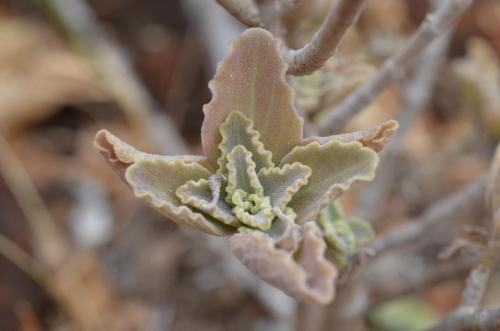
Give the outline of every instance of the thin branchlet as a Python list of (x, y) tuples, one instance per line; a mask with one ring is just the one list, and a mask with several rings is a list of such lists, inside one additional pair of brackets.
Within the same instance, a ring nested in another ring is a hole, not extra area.
[(283, 55), (285, 60), (289, 64), (288, 73), (294, 75), (305, 75), (310, 74), (324, 66), (326, 62), (335, 52), (342, 38), (348, 30), (357, 20), (364, 4), (366, 0), (338, 0), (332, 5), (326, 18), (320, 28), (306, 45), (297, 50), (286, 50)]

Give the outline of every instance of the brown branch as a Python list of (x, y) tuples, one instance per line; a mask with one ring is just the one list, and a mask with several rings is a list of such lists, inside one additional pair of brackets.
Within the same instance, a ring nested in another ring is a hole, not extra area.
[(353, 117), (359, 113), (380, 93), (389, 86), (393, 82), (402, 78), (407, 70), (412, 66), (420, 53), (438, 36), (444, 33), (460, 16), (471, 4), (474, 0), (448, 0), (443, 6), (439, 6), (435, 13), (428, 14), (425, 19), (404, 47), (395, 54), (385, 61), (378, 73), (374, 77), (348, 96), (327, 115), (318, 125), (320, 132), (324, 134), (328, 134), (339, 130)]
[(283, 56), (286, 61), (289, 65), (288, 73), (294, 75), (307, 75), (322, 67), (325, 63), (334, 53), (342, 38), (350, 27), (355, 23), (360, 13), (365, 0), (336, 0), (332, 6), (327, 16), (319, 30), (315, 34), (310, 42), (300, 49), (296, 50), (286, 50)]
[(434, 225), (440, 222), (445, 222), (449, 220), (454, 220), (458, 217), (464, 217), (464, 215), (478, 214), (478, 211), (483, 212), (484, 208), (487, 177), (482, 177), (477, 180), (433, 205), (421, 216), (407, 222), (408, 223), (386, 235), (379, 238), (371, 245), (371, 249), (377, 252), (383, 252), (403, 244), (411, 242), (420, 238), (426, 234)]
[(464, 312), (451, 314), (437, 326), (428, 331), (474, 331), (478, 330), (485, 331), (496, 331), (500, 330), (500, 309), (486, 309), (488, 310), (483, 310), (476, 313)]
[(486, 292), (491, 275), (498, 262), (498, 252), (500, 247), (494, 246), (488, 248), (485, 253), (475, 267), (471, 270), (466, 282), (465, 288), (462, 293), (462, 300), (458, 311), (475, 311), (479, 307)]
[(382, 158), (378, 173), (373, 183), (361, 191), (358, 200), (359, 215), (363, 218), (369, 219), (374, 224), (380, 224), (384, 218), (384, 209), (376, 207), (386, 200), (395, 183), (394, 179), (405, 153), (405, 146), (406, 136), (415, 121), (429, 102), (436, 81), (448, 47), (451, 35), (451, 30), (442, 35), (425, 50), (421, 55), (414, 69), (410, 78), (403, 87), (402, 98), (402, 109), (398, 115), (397, 121), (399, 124), (399, 128), (390, 143), (385, 149), (384, 158)]
[(253, 27), (259, 27), (263, 25), (260, 18), (258, 8), (253, 0), (216, 0), (216, 2), (242, 23), (248, 26)]
[(497, 266), (500, 258), (500, 240), (497, 235), (496, 231), (499, 227), (500, 220), (498, 217), (498, 211), (500, 208), (498, 196), (500, 189), (499, 185), (500, 171), (500, 144), (497, 148), (493, 159), (489, 178), (488, 197), (490, 201), (492, 227), (490, 230), (490, 236), (487, 248), (477, 265), (471, 270), (464, 289), (462, 293), (462, 301), (460, 306), (457, 310), (457, 313), (464, 311), (476, 311), (480, 306), (488, 288), (489, 282), (494, 270)]

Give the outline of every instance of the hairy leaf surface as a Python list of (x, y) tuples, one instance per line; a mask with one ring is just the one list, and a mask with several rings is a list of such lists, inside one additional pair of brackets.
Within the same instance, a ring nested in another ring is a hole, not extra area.
[(294, 106), (293, 91), (286, 81), (285, 76), (287, 66), (280, 57), (278, 42), (268, 31), (258, 28), (247, 30), (231, 44), (230, 54), (219, 64), (214, 78), (209, 84), (212, 94), (212, 100), (204, 108), (205, 117), (202, 128), (202, 143), (204, 152), (210, 162), (215, 166), (220, 155), (218, 146), (222, 138), (219, 132), (219, 127), (230, 113), (236, 111), (241, 112), (254, 122), (254, 129), (261, 133), (260, 138), (266, 148), (272, 152), (272, 159), (276, 163), (295, 146), (300, 144), (302, 137), (302, 129), (303, 121), (298, 115)]
[(288, 154), (281, 162), (281, 164), (288, 164), (296, 162), (309, 166), (312, 172), (309, 182), (296, 193), (289, 204), (293, 209), (297, 215), (297, 223), (303, 223), (313, 218), (336, 197), (346, 190), (356, 181), (367, 181), (373, 179), (376, 166), (378, 163), (378, 156), (373, 150), (362, 146), (362, 144), (356, 141), (345, 143), (334, 140), (322, 145), (317, 142), (313, 142), (308, 145), (297, 147)]

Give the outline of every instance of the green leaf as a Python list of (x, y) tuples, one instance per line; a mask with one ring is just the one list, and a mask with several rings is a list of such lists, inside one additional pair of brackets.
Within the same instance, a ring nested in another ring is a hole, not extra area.
[(423, 301), (415, 297), (402, 297), (390, 301), (375, 308), (368, 318), (370, 325), (377, 331), (420, 331), (429, 330), (439, 322), (438, 315)]
[(211, 166), (204, 156), (185, 155), (173, 156), (167, 156), (151, 154), (140, 151), (126, 143), (108, 131), (106, 130), (99, 130), (97, 133), (94, 141), (94, 145), (105, 158), (112, 167), (120, 176), (123, 180), (126, 169), (131, 165), (141, 160), (153, 160), (160, 159), (168, 161), (181, 160), (187, 163), (197, 163), (210, 170)]
[(257, 177), (256, 170), (256, 165), (252, 158), (252, 153), (247, 150), (244, 146), (238, 145), (227, 155), (228, 163), (227, 162), (228, 174), (228, 183), (226, 187), (226, 191), (228, 194), (228, 200), (235, 193), (238, 188), (249, 194), (255, 193), (261, 196), (263, 195), (263, 188)]
[(247, 30), (232, 43), (230, 54), (219, 64), (214, 78), (209, 85), (213, 95), (210, 103), (204, 106), (205, 117), (202, 128), (202, 143), (204, 152), (210, 162), (215, 166), (220, 155), (218, 146), (222, 138), (219, 132), (219, 127), (230, 113), (236, 111), (243, 112), (254, 124), (254, 129), (262, 134), (260, 138), (266, 148), (271, 152), (275, 164), (295, 146), (301, 143), (303, 121), (296, 112), (293, 97), (293, 91), (287, 82), (285, 76), (287, 66), (281, 58), (278, 42), (267, 30), (257, 28)]
[(335, 221), (340, 220), (345, 218), (342, 209), (341, 204), (336, 201), (335, 201), (322, 210), (319, 216), (319, 219), (321, 223), (331, 223)]
[(359, 142), (355, 141), (344, 143), (334, 140), (322, 145), (318, 142), (313, 142), (305, 146), (299, 146), (294, 149), (282, 160), (280, 164), (289, 164), (298, 162), (308, 166), (313, 170), (308, 183), (295, 194), (289, 204), (297, 214), (297, 223), (303, 223), (316, 217), (320, 211), (351, 186), (355, 181), (368, 181), (373, 179), (375, 169), (378, 163), (378, 156), (372, 149), (365, 147)]
[(232, 212), (232, 207), (225, 202), (225, 200), (218, 197), (214, 198), (214, 194), (209, 185), (209, 181), (205, 179), (200, 179), (197, 181), (190, 180), (185, 184), (176, 189), (176, 196), (185, 204), (198, 209), (206, 213), (225, 224), (236, 227), (241, 226), (241, 224)]
[(224, 123), (221, 124), (219, 129), (222, 139), (218, 147), (221, 153), (221, 154), (217, 162), (219, 166), (218, 171), (224, 173), (226, 169), (227, 159), (227, 155), (236, 146), (241, 145), (245, 147), (248, 151), (252, 153), (252, 159), (256, 164), (256, 169), (257, 173), (261, 168), (266, 168), (273, 167), (272, 156), (271, 152), (267, 151), (264, 147), (263, 143), (259, 140), (260, 133), (253, 129), (253, 124), (251, 120), (246, 117), (242, 112), (233, 112), (229, 114)]
[(297, 163), (287, 164), (280, 168), (276, 167), (274, 168), (263, 169), (259, 172), (258, 177), (264, 189), (264, 195), (270, 197), (271, 202), (271, 206), (279, 208), (283, 210), (296, 192), (303, 186), (306, 185), (311, 174), (311, 169), (307, 166)]
[(207, 169), (196, 163), (188, 163), (183, 160), (167, 160), (159, 158), (157, 159), (151, 159), (139, 160), (127, 168), (125, 175), (125, 179), (134, 191), (135, 195), (169, 218), (173, 221), (213, 235), (227, 235), (235, 231), (231, 228), (205, 215), (195, 212), (186, 206), (182, 205), (182, 201), (176, 196), (176, 192), (177, 188), (190, 180), (209, 179), (210, 173)]
[(227, 196), (226, 200), (234, 205), (233, 212), (241, 222), (253, 228), (258, 228), (265, 231), (269, 229), (274, 216), (271, 209), (269, 198), (263, 196), (263, 188), (256, 174), (256, 166), (252, 159), (252, 153), (247, 150), (244, 146), (238, 144), (227, 156), (228, 181), (226, 188)]

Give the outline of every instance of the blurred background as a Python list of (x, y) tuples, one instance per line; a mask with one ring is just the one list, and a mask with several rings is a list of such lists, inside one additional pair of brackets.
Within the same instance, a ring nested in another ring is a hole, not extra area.
[[(255, 278), (231, 256), (225, 240), (193, 233), (172, 223), (137, 200), (92, 146), (96, 130), (105, 128), (144, 151), (164, 154), (201, 153), (199, 133), (203, 117), (201, 108), (211, 98), (207, 85), (215, 70), (216, 64), (227, 53), (229, 41), (245, 29), (212, 0), (0, 0), (0, 331), (78, 330), (295, 330), (306, 308)], [(405, 80), (386, 91), (361, 115), (355, 118), (345, 130), (362, 129), (393, 117), (405, 123), (404, 132), (379, 169), (380, 180), (362, 186), (342, 198), (346, 211), (376, 221), (378, 232), (387, 231), (424, 212), (433, 203), (488, 172), (492, 153), (500, 135), (500, 1), (477, 0), (450, 34), (427, 102), (405, 119), (400, 117), (405, 106)], [(381, 63), (407, 41), (431, 6), (424, 0), (368, 0), (359, 22), (349, 32), (337, 54), (319, 74), (303, 78), (291, 78), (300, 111), (314, 124), (340, 100), (375, 74)], [(411, 331), (433, 323), (457, 306), (467, 269), (463, 268), (435, 282), (411, 289), (401, 301), (387, 303), (366, 313), (367, 324), (358, 330), (398, 331), (410, 329), (385, 322), (408, 311), (418, 315)], [(296, 48), (304, 44), (319, 26), (331, 0), (303, 0), (286, 12), (283, 18), (288, 44)], [(456, 226), (413, 255), (412, 265), (433, 265), (436, 255), (460, 229)], [(383, 288), (372, 292), (372, 296), (383, 295)], [(392, 276), (402, 276), (396, 268)]]

